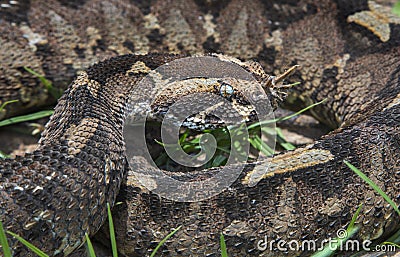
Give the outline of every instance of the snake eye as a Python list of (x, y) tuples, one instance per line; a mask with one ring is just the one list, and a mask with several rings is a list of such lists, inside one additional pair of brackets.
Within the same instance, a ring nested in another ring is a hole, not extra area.
[(221, 82), (221, 85), (219, 89), (219, 92), (221, 96), (229, 98), (234, 94), (234, 90), (232, 86), (224, 82)]

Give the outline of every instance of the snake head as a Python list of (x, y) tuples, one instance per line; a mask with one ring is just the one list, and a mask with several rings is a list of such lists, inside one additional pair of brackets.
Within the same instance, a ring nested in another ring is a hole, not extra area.
[[(222, 55), (213, 55), (209, 56), (183, 58), (169, 63), (167, 68), (162, 67), (149, 74), (148, 84), (153, 82), (153, 86), (140, 86), (140, 88), (151, 88), (154, 94), (151, 98), (150, 119), (161, 121), (167, 118), (174, 121), (173, 124), (180, 125), (193, 129), (202, 130), (208, 128), (214, 128), (258, 120), (260, 113), (271, 113), (284, 98), (288, 88), (282, 84), (283, 80), (291, 74), (297, 66), (294, 66), (282, 75), (274, 76), (267, 75), (259, 63), (251, 61), (243, 62), (235, 58)], [(165, 69), (172, 69), (173, 72)]]

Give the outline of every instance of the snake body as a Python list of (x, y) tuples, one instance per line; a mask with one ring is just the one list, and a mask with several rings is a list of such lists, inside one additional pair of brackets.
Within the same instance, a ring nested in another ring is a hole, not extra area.
[[(400, 113), (400, 46), (399, 19), (388, 10), (389, 4), (376, 1), (306, 1), (277, 3), (257, 1), (156, 1), (149, 4), (138, 1), (71, 1), (49, 1), (20, 1), (16, 4), (7, 3), (0, 8), (0, 39), (1, 47), (0, 86), (2, 102), (16, 98), (22, 100), (13, 108), (7, 108), (4, 117), (24, 109), (47, 103), (50, 99), (36, 78), (24, 70), (23, 66), (29, 66), (53, 81), (55, 86), (63, 88), (77, 71), (102, 58), (136, 51), (181, 52), (187, 54), (202, 52), (219, 52), (244, 59), (257, 58), (269, 73), (281, 73), (286, 65), (300, 64), (301, 68), (292, 78), (302, 82), (302, 86), (293, 88), (285, 103), (291, 108), (299, 108), (327, 98), (326, 102), (311, 111), (315, 117), (336, 130), (311, 145), (264, 160), (271, 163), (269, 175), (257, 176), (255, 169), (257, 163), (248, 164), (234, 183), (222, 193), (201, 202), (185, 203), (166, 200), (142, 187), (134, 178), (131, 171), (152, 168), (140, 158), (130, 171), (125, 156), (125, 145), (122, 131), (130, 94), (148, 71), (182, 56), (167, 54), (125, 55), (100, 62), (77, 76), (60, 99), (35, 152), (0, 162), (0, 217), (6, 227), (54, 256), (69, 255), (84, 242), (84, 234), (94, 235), (106, 219), (106, 203), (123, 202), (113, 208), (119, 251), (126, 256), (146, 256), (174, 227), (183, 226), (161, 249), (161, 256), (217, 256), (219, 252), (219, 234), (223, 232), (230, 256), (254, 256), (307, 255), (308, 251), (259, 247), (259, 241), (321, 240), (336, 237), (338, 230), (348, 225), (359, 204), (364, 203), (356, 223), (361, 227), (355, 238), (360, 240), (385, 238), (399, 228), (399, 217), (388, 203), (343, 163), (345, 159), (366, 173), (399, 206), (400, 200), (400, 140), (399, 135)], [(16, 256), (31, 256), (15, 239), (9, 239)], [(219, 171), (212, 169), (200, 173), (194, 172), (190, 178), (196, 180)], [(127, 73), (138, 61), (144, 66), (131, 76)], [(102, 228), (96, 236), (100, 242), (106, 243), (107, 235)], [(255, 174), (258, 184), (250, 186), (248, 178)]]

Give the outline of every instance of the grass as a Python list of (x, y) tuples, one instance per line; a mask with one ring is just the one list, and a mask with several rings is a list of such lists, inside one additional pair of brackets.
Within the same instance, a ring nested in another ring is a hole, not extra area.
[(321, 101), (310, 105), (304, 108), (299, 111), (287, 116), (282, 117), (271, 120), (262, 121), (262, 122), (255, 123), (249, 126), (248, 129), (252, 129), (258, 126), (265, 125), (266, 125), (283, 121), (288, 120), (294, 117), (307, 111), (312, 108), (325, 102), (327, 100), (325, 99)]
[[(242, 154), (247, 160), (248, 153), (243, 150), (243, 146), (231, 141), (231, 138), (236, 138), (241, 133), (243, 133), (243, 124), (236, 128), (230, 128), (230, 132), (227, 128), (207, 129), (199, 133), (194, 133), (187, 129), (180, 135), (178, 145), (175, 150), (178, 151), (180, 146), (186, 154), (195, 156), (201, 149), (200, 138), (202, 134), (209, 133), (217, 140), (217, 147), (214, 155), (211, 160), (200, 168), (203, 169), (225, 165), (232, 151), (231, 147), (237, 147), (235, 152)], [(284, 136), (280, 128), (273, 128), (266, 125), (274, 125), (277, 122), (288, 120), (305, 112), (312, 108), (325, 102), (327, 100), (323, 100), (300, 110), (290, 115), (274, 119), (257, 122), (247, 126), (248, 140), (252, 148), (263, 153), (266, 156), (272, 156), (276, 151), (269, 145), (263, 141), (261, 136), (266, 136), (267, 138), (276, 137), (276, 141), (284, 150), (294, 150), (296, 147), (285, 140)], [(169, 170), (174, 170), (173, 163), (174, 163), (166, 152), (163, 152), (154, 159), (157, 166)], [(154, 141), (161, 146), (165, 146), (165, 144), (157, 140)], [(233, 136), (230, 135), (231, 132)]]
[(1, 111), (9, 104), (18, 102), (18, 100), (11, 100), (4, 102), (0, 107), (0, 111)]
[(41, 257), (48, 257), (50, 256), (46, 254), (38, 248), (27, 241), (25, 239), (14, 233), (9, 231), (6, 232), (15, 238), (19, 241), (24, 245), (27, 247), (38, 256)]
[[(361, 204), (352, 218), (351, 222), (346, 230), (347, 234), (345, 238), (336, 238), (335, 240), (336, 244), (332, 247), (326, 247), (322, 250), (311, 256), (313, 257), (325, 257), (332, 256), (340, 246), (353, 236), (361, 227), (355, 226), (355, 222), (362, 208), (362, 204)], [(342, 161), (355, 173), (366, 183), (371, 186), (373, 190), (377, 192), (383, 199), (391, 205), (391, 206), (398, 214), (400, 217), (400, 212), (397, 205), (390, 198), (386, 193), (361, 171), (349, 162), (346, 160)], [(400, 246), (395, 242), (400, 241), (400, 229), (396, 234), (389, 238), (389, 241), (383, 242), (383, 244), (392, 245), (398, 247), (400, 250)]]
[(384, 245), (386, 243), (393, 243), (397, 245), (400, 244), (400, 230), (398, 230), (395, 234), (390, 237), (385, 243), (384, 241)]
[(369, 178), (357, 168), (350, 163), (348, 161), (344, 160), (344, 163), (354, 172), (360, 177), (367, 183), (377, 192), (385, 199), (385, 201), (389, 203), (392, 207), (398, 214), (400, 217), (400, 212), (397, 206), (381, 188), (380, 188)]
[(397, 15), (400, 16), (400, 1), (397, 1), (394, 5), (392, 9), (392, 12)]
[[(46, 117), (50, 116), (55, 112), (52, 110), (45, 110), (47, 111), (42, 111), (30, 114), (20, 116), (16, 116), (11, 118), (0, 121), (0, 127), (16, 124), (17, 123), (35, 120)], [(9, 158), (10, 156), (0, 151), (0, 159)], [(37, 134), (39, 129), (35, 129), (32, 133), (32, 135)]]
[(33, 75), (38, 78), (52, 96), (56, 99), (57, 99), (62, 96), (63, 91), (54, 87), (53, 88), (52, 82), (47, 79), (42, 75), (33, 70), (28, 67), (24, 66), (24, 69)]
[(113, 257), (118, 257), (117, 247), (114, 227), (112, 215), (111, 210), (109, 203), (107, 203), (107, 210), (109, 225), (109, 229), (111, 245)]
[[(118, 257), (118, 253), (117, 249), (112, 216), (110, 206), (111, 205), (107, 204), (107, 210), (109, 223), (110, 237), (112, 251), (113, 257)], [(50, 257), (48, 255), (35, 246), (30, 243), (23, 238), (13, 232), (7, 231), (7, 233), (15, 238), (19, 241), (38, 256), (41, 257)], [(0, 244), (1, 244), (4, 257), (11, 257), (11, 250), (8, 244), (6, 234), (3, 228), (2, 222), (0, 220)], [(155, 257), (157, 252), (162, 245), (178, 231), (182, 226), (175, 229), (164, 238), (160, 242), (152, 252), (150, 257)], [(94, 249), (90, 239), (87, 233), (85, 235), (88, 257), (96, 257)]]
[(220, 235), (220, 241), (221, 253), (221, 257), (228, 257), (227, 249), (224, 236), (222, 232)]
[(40, 119), (41, 118), (50, 116), (55, 112), (52, 110), (44, 110), (46, 111), (41, 111), (30, 114), (20, 116), (16, 116), (11, 118), (0, 121), (0, 127), (5, 126), (12, 125), (18, 123), (23, 122)]
[(85, 233), (85, 237), (87, 246), (87, 252), (89, 257), (96, 257), (95, 251), (91, 242), (90, 238), (87, 233)]
[[(0, 121), (0, 127), (16, 124), (17, 123), (35, 120), (46, 117), (50, 116), (55, 112), (52, 110), (44, 110), (46, 111), (41, 111), (25, 115), (17, 116), (13, 117)], [(23, 68), (40, 79), (39, 80), (43, 83), (43, 84), (51, 95), (57, 99), (61, 96), (62, 92), (61, 90), (56, 89), (51, 85), (53, 84), (42, 75), (39, 74), (27, 67)], [(4, 102), (1, 106), (0, 104), (0, 113), (7, 105), (18, 102), (18, 100), (12, 100)], [(9, 156), (0, 151), (0, 159), (8, 158)], [(34, 131), (37, 132), (37, 130)]]
[(6, 154), (1, 151), (0, 152), (0, 159), (10, 158), (10, 155)]
[(328, 257), (333, 255), (340, 247), (340, 246), (348, 240), (359, 231), (360, 227), (354, 225), (357, 218), (362, 208), (362, 203), (358, 208), (355, 214), (354, 214), (350, 223), (346, 230), (345, 236), (340, 238), (338, 237), (332, 240), (333, 243), (331, 245), (324, 247), (324, 249), (312, 255), (311, 257)]
[(4, 256), (5, 257), (11, 257), (11, 252), (6, 236), (1, 220), (0, 222), (0, 244), (1, 244)]
[[(113, 221), (110, 206), (107, 202), (107, 212), (109, 223), (110, 234), (112, 249), (113, 257), (118, 257), (115, 237)], [(19, 241), (38, 256), (41, 257), (50, 257), (38, 248), (27, 241), (23, 238), (16, 234), (8, 230), (7, 233), (15, 238)], [(4, 257), (11, 257), (11, 251), (7, 241), (7, 238), (2, 225), (2, 223), (0, 220), (0, 241), (3, 251)], [(87, 248), (88, 256), (91, 257), (96, 257), (94, 249), (89, 237), (86, 232), (85, 236)]]
[[(27, 115), (17, 116), (7, 119), (0, 121), (0, 127), (15, 124), (21, 122), (29, 121), (34, 120), (52, 115), (54, 111), (52, 110), (45, 110), (47, 111), (42, 111), (33, 113)], [(30, 73), (38, 78), (52, 96), (56, 99), (57, 99), (62, 95), (63, 91), (54, 87), (53, 86), (51, 82), (42, 75), (36, 72), (28, 67), (25, 66), (24, 69)], [(9, 104), (14, 103), (19, 101), (17, 100), (9, 100), (11, 101), (7, 101), (0, 106), (0, 111), (1, 111)]]
[[(9, 100), (11, 101), (7, 101), (3, 103), (0, 107), (0, 112), (9, 104), (14, 103), (19, 101), (17, 100)], [(0, 152), (0, 159), (8, 158), (10, 156), (6, 154), (1, 151)]]
[(180, 230), (182, 226), (179, 226), (179, 227), (175, 229), (170, 233), (163, 239), (160, 242), (152, 252), (150, 256), (151, 257), (155, 257), (157, 252), (162, 245), (171, 237), (179, 230)]

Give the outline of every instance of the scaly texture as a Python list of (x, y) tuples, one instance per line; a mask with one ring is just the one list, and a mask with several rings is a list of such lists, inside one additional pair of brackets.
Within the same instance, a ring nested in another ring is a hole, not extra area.
[[(24, 70), (22, 66), (28, 66), (53, 81), (56, 87), (65, 88), (77, 71), (100, 59), (124, 53), (153, 51), (190, 53), (219, 52), (237, 57), (258, 59), (269, 73), (277, 73), (292, 64), (299, 64), (301, 68), (292, 79), (303, 83), (294, 89), (286, 104), (294, 109), (327, 98), (327, 102), (311, 111), (314, 116), (333, 128), (340, 128), (312, 145), (272, 158), (273, 175), (261, 179), (255, 187), (248, 187), (246, 176), (254, 170), (250, 164), (230, 189), (207, 201), (196, 203), (177, 203), (164, 200), (138, 186), (130, 175), (120, 195), (123, 204), (115, 207), (114, 214), (116, 219), (119, 250), (127, 256), (143, 256), (175, 226), (184, 226), (164, 248), (163, 255), (218, 256), (218, 235), (224, 231), (230, 256), (276, 256), (284, 252), (256, 249), (257, 241), (265, 238), (289, 240), (320, 239), (335, 236), (336, 231), (347, 224), (360, 203), (365, 204), (357, 222), (362, 226), (358, 237), (373, 239), (386, 236), (399, 227), (399, 218), (385, 201), (343, 164), (344, 158), (361, 169), (399, 205), (400, 200), (399, 183), (399, 133), (400, 19), (390, 12), (390, 3), (381, 1), (283, 1), (271, 2), (234, 0), (230, 1), (55, 1), (29, 1), (5, 2), (0, 9), (0, 79), (1, 101), (19, 99), (19, 103), (8, 107), (4, 117), (24, 109), (37, 107), (48, 103), (49, 97), (37, 79)], [(11, 161), (2, 161), (1, 215), (6, 224), (20, 224), (21, 234), (27, 225), (27, 237), (53, 251), (68, 246), (67, 252), (79, 244), (85, 230), (93, 232), (103, 223), (106, 201), (113, 202), (124, 171), (124, 148), (121, 131), (126, 99), (119, 94), (133, 89), (137, 78), (120, 75), (116, 71), (124, 71), (123, 57), (108, 67), (95, 66), (75, 80), (61, 100), (36, 153)], [(50, 230), (62, 231), (56, 244), (40, 242), (46, 238), (37, 236)], [(145, 65), (152, 68), (164, 62), (158, 60)], [(111, 117), (103, 116), (104, 110), (113, 109)], [(93, 104), (88, 107), (83, 100), (86, 96)], [(61, 241), (68, 234), (72, 237), (70, 242)], [(44, 207), (51, 202), (52, 210)], [(66, 207), (77, 210), (66, 212)], [(139, 159), (138, 165), (146, 167)]]
[[(92, 234), (98, 230), (106, 218), (106, 203), (113, 204), (126, 170), (125, 151), (122, 129), (128, 98), (140, 76), (131, 77), (120, 74), (138, 60), (149, 60), (149, 66), (153, 68), (178, 56), (157, 56), (144, 57), (126, 56), (93, 67), (80, 75), (60, 99), (54, 113), (42, 135), (38, 149), (31, 154), (11, 160), (5, 160), (0, 163), (1, 175), (1, 204), (0, 215), (7, 229), (15, 232), (52, 255), (67, 255), (83, 243), (85, 233)], [(15, 256), (28, 256), (24, 249), (16, 249), (15, 240), (11, 247), (15, 250)]]

